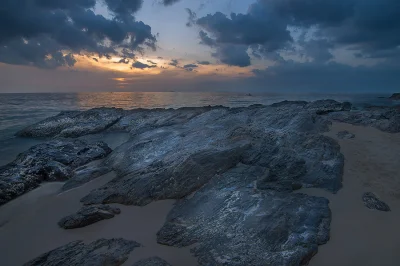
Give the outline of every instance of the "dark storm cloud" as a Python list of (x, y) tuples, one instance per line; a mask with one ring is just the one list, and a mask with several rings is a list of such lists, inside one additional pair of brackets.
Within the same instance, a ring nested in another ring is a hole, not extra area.
[(105, 3), (109, 10), (115, 15), (111, 18), (106, 18), (93, 12), (90, 8), (94, 7), (96, 1), (90, 0), (2, 0), (0, 7), (0, 62), (15, 64), (31, 65), (47, 68), (72, 65), (76, 62), (70, 59), (69, 53), (84, 53), (95, 54), (109, 58), (113, 55), (133, 58), (136, 50), (142, 52), (145, 46), (155, 50), (156, 37), (152, 34), (150, 26), (134, 19), (133, 15), (141, 6), (142, 0), (96, 0), (101, 3)]
[(154, 68), (158, 66), (154, 65), (150, 65), (142, 63), (138, 61), (137, 61), (133, 63), (132, 66), (134, 68), (143, 69), (150, 68)]
[(170, 5), (171, 5), (181, 0), (162, 0), (162, 3), (167, 6)]
[(241, 45), (224, 44), (217, 47), (216, 52), (212, 54), (214, 57), (219, 59), (222, 63), (233, 66), (245, 67), (250, 65), (251, 64), (249, 54), (248, 56), (247, 50), (247, 46)]
[[(297, 50), (299, 56), (305, 56), (316, 62), (327, 62), (333, 58), (331, 51), (335, 48), (353, 49), (356, 54), (360, 57), (389, 59), (394, 56), (398, 58), (400, 54), (400, 1), (395, 0), (263, 0), (258, 0), (250, 5), (247, 14), (237, 14), (233, 13), (228, 16), (219, 12), (201, 17), (192, 22), (189, 11), (189, 23), (199, 26), (199, 36), (202, 44), (212, 47), (217, 51), (212, 55), (222, 62), (235, 63), (239, 53), (228, 54), (222, 52), (228, 45), (232, 50), (232, 45), (241, 46), (247, 46), (252, 55), (259, 58), (265, 58), (276, 61), (282, 61), (281, 52)], [(312, 32), (307, 38), (293, 39), (288, 29), (289, 28)], [(241, 66), (247, 64), (235, 64)]]
[(255, 77), (249, 80), (256, 87), (263, 88), (267, 85), (269, 90), (327, 91), (339, 91), (343, 92), (356, 91), (396, 91), (400, 85), (400, 69), (399, 65), (386, 64), (382, 64), (374, 66), (365, 66), (353, 67), (348, 65), (332, 62), (323, 65), (314, 62), (304, 63), (295, 62), (291, 61), (264, 69), (260, 70), (253, 70)]

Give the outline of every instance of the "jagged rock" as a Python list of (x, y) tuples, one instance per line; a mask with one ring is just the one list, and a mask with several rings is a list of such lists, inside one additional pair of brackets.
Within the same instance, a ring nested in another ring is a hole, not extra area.
[(354, 134), (349, 132), (350, 131), (341, 131), (337, 133), (338, 138), (343, 139), (350, 139), (355, 138), (355, 135)]
[(293, 102), (278, 103), (271, 106), (256, 105), (240, 108), (215, 107), (147, 110), (141, 109), (122, 112), (122, 117), (106, 130), (111, 131), (123, 130), (130, 133), (130, 139), (115, 149), (101, 164), (86, 166), (75, 170), (72, 185), (81, 184), (108, 170), (114, 170), (117, 177), (103, 186), (92, 191), (80, 200), (86, 205), (112, 203), (130, 204), (142, 206), (161, 199), (176, 199), (180, 201), (174, 208), (158, 237), (160, 243), (178, 246), (189, 245), (195, 242), (200, 244), (194, 249), (201, 265), (231, 264), (238, 265), (278, 265), (305, 264), (315, 253), (319, 245), (325, 243), (329, 237), (330, 214), (328, 200), (290, 192), (301, 187), (316, 187), (336, 192), (341, 188), (344, 160), (337, 142), (321, 134), (329, 129), (329, 117), (319, 114), (348, 109), (348, 106), (334, 101), (321, 101), (313, 103)]
[(256, 107), (235, 109), (217, 108), (199, 115), (184, 124), (152, 129), (136, 135), (126, 143), (117, 148), (105, 161), (105, 165), (115, 170), (118, 177), (104, 186), (92, 192), (81, 200), (85, 204), (118, 203), (140, 205), (145, 205), (155, 200), (166, 199), (178, 199), (190, 194), (205, 184), (216, 174), (222, 173), (241, 162), (270, 168), (277, 180), (292, 179), (296, 183), (304, 183), (308, 186), (322, 187), (335, 192), (340, 189), (343, 161), (339, 145), (332, 140), (317, 133), (326, 129), (327, 121), (307, 111), (298, 111), (303, 107), (281, 107), (278, 112), (273, 107)]
[(350, 102), (345, 102), (341, 103), (334, 100), (317, 100), (306, 105), (305, 108), (311, 110), (315, 111), (318, 115), (326, 114), (328, 113), (342, 111), (350, 111), (352, 106)]
[(152, 257), (150, 258), (141, 260), (133, 264), (132, 266), (172, 266), (164, 260), (158, 257)]
[(375, 209), (380, 211), (384, 211), (386, 212), (390, 211), (390, 207), (384, 202), (379, 199), (374, 193), (370, 192), (367, 192), (363, 194), (362, 198), (365, 206), (370, 209)]
[(118, 266), (123, 264), (128, 258), (130, 252), (141, 245), (137, 242), (120, 238), (116, 239), (100, 239), (86, 245), (81, 241), (75, 241), (46, 253), (31, 261), (23, 265), (26, 266), (80, 266), (84, 265), (103, 266)]
[(117, 123), (122, 116), (124, 112), (122, 109), (112, 108), (96, 108), (84, 112), (74, 111), (62, 112), (58, 115), (54, 117), (51, 117), (45, 120), (30, 126), (18, 132), (16, 135), (24, 137), (70, 137), (74, 138), (103, 131)]
[(350, 112), (335, 112), (328, 115), (329, 118), (335, 121), (357, 125), (371, 126), (379, 129), (380, 130), (392, 133), (396, 133), (400, 132), (400, 107), (372, 107), (366, 108), (362, 110), (354, 110)]
[(93, 205), (89, 206), (83, 206), (76, 214), (70, 215), (61, 219), (58, 223), (59, 226), (65, 229), (71, 229), (84, 227), (102, 220), (107, 219), (113, 218), (116, 214), (120, 214), (120, 209), (118, 208), (107, 205)]
[(219, 176), (215, 176), (209, 183), (199, 190), (190, 198), (180, 201), (169, 214), (166, 222), (157, 234), (157, 240), (159, 244), (181, 247), (197, 244), (192, 250), (197, 257), (200, 265), (305, 265), (317, 251), (319, 245), (328, 242), (331, 216), (327, 200), (323, 198), (312, 197), (302, 194), (280, 192), (272, 190), (260, 191), (254, 191), (252, 184), (257, 178), (257, 172), (262, 171), (258, 167), (242, 165), (237, 168), (230, 170)]
[(395, 93), (391, 95), (390, 99), (395, 100), (400, 100), (400, 93)]
[(64, 181), (71, 177), (73, 170), (94, 160), (100, 159), (111, 153), (111, 149), (103, 142), (98, 142), (91, 144), (78, 140), (73, 141), (59, 140), (53, 141), (37, 145), (22, 153), (12, 162), (4, 166), (0, 167), (0, 205), (5, 203), (35, 188), (43, 181)]
[(111, 169), (110, 168), (103, 165), (103, 160), (98, 160), (82, 166), (75, 169), (72, 174), (70, 178), (66, 181), (61, 190), (62, 191), (66, 191), (80, 186), (90, 181), (111, 171)]

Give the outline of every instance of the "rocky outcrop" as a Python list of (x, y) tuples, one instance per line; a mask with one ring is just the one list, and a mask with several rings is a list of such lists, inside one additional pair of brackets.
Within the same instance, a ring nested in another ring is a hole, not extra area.
[(86, 245), (81, 241), (76, 241), (48, 252), (25, 264), (25, 266), (78, 266), (85, 265), (108, 266), (118, 266), (123, 264), (127, 260), (129, 255), (135, 248), (140, 247), (140, 244), (136, 242), (120, 238), (118, 239), (101, 239)]
[(392, 133), (396, 133), (400, 132), (400, 107), (369, 107), (362, 110), (353, 110), (349, 112), (334, 112), (329, 114), (328, 118), (335, 121), (357, 125), (371, 126), (376, 128), (380, 130)]
[[(350, 105), (328, 100), (310, 103), (302, 102), (283, 102), (271, 106), (255, 105), (244, 108), (209, 107), (195, 108), (114, 111), (122, 116), (104, 131), (129, 131), (131, 138), (117, 148), (99, 164), (94, 163), (75, 169), (72, 179), (66, 189), (86, 182), (107, 171), (115, 171), (117, 177), (105, 185), (92, 191), (80, 200), (86, 205), (116, 203), (142, 206), (157, 200), (168, 199), (178, 199), (178, 203), (172, 210), (157, 237), (159, 243), (174, 246), (187, 246), (197, 243), (193, 251), (198, 257), (199, 265), (305, 265), (318, 250), (318, 246), (329, 240), (330, 213), (328, 200), (292, 192), (302, 187), (312, 187), (321, 188), (335, 193), (340, 189), (344, 162), (339, 145), (332, 139), (321, 134), (330, 128), (329, 114), (337, 112), (348, 112)], [(59, 131), (59, 117), (49, 118), (45, 126), (28, 128), (24, 132), (46, 132), (46, 136), (58, 136), (70, 130), (63, 126)], [(80, 114), (73, 113), (71, 120), (76, 119), (87, 128), (86, 132), (72, 130), (74, 137), (94, 131), (94, 125), (85, 111)], [(106, 124), (99, 115), (99, 124)], [(74, 218), (66, 220), (83, 220)], [(68, 115), (63, 113), (64, 120)]]
[(395, 93), (390, 96), (392, 97), (389, 97), (390, 99), (395, 100), (400, 100), (400, 93)]
[(215, 176), (208, 184), (199, 190), (191, 197), (178, 203), (168, 216), (166, 222), (157, 235), (157, 241), (161, 244), (181, 247), (196, 244), (193, 251), (201, 265), (305, 265), (317, 251), (318, 245), (325, 243), (329, 240), (329, 228), (331, 216), (327, 200), (323, 198), (312, 197), (302, 194), (280, 192), (275, 190), (255, 191), (252, 185), (261, 170), (257, 167), (242, 165), (219, 176)]
[(68, 137), (75, 138), (81, 136), (102, 132), (116, 123), (117, 123), (122, 116), (124, 112), (122, 109), (110, 108), (96, 108), (84, 112), (76, 111), (61, 112), (58, 116), (52, 117), (28, 127), (18, 132), (16, 135), (24, 137)]
[(107, 205), (94, 205), (90, 206), (83, 206), (76, 214), (70, 215), (61, 219), (58, 224), (61, 227), (65, 229), (71, 229), (84, 227), (102, 220), (107, 219), (113, 218), (116, 214), (120, 214), (120, 209), (118, 208)]
[(24, 193), (37, 187), (42, 181), (64, 181), (68, 179), (72, 176), (74, 169), (95, 160), (103, 158), (111, 153), (111, 149), (103, 142), (99, 142), (91, 144), (78, 140), (72, 141), (60, 140), (53, 141), (37, 145), (22, 153), (12, 162), (4, 166), (0, 167), (0, 205), (5, 203)]
[(141, 260), (133, 264), (132, 266), (172, 266), (164, 260), (158, 257), (152, 257), (150, 258)]
[(374, 193), (370, 192), (367, 192), (363, 194), (362, 198), (365, 206), (370, 209), (373, 209), (386, 212), (390, 211), (390, 207), (384, 202), (379, 199)]
[(341, 139), (350, 139), (355, 138), (355, 135), (354, 134), (349, 132), (350, 131), (341, 131), (337, 133), (338, 138)]

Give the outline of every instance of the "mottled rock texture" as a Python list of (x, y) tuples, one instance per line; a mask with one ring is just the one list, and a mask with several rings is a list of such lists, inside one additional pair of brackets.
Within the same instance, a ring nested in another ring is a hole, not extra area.
[(86, 245), (81, 241), (75, 241), (46, 253), (27, 263), (23, 266), (80, 266), (84, 265), (91, 266), (118, 266), (123, 264), (128, 258), (131, 251), (140, 246), (140, 244), (136, 242), (120, 238), (118, 239), (100, 239)]
[(338, 138), (343, 139), (350, 139), (355, 138), (355, 135), (354, 134), (349, 132), (350, 131), (341, 131), (337, 133)]
[(58, 224), (61, 227), (65, 229), (71, 229), (84, 227), (102, 220), (113, 218), (116, 214), (120, 214), (120, 209), (118, 208), (107, 205), (92, 205), (90, 206), (84, 206), (75, 214), (70, 215), (61, 219)]
[(172, 266), (164, 260), (158, 257), (152, 257), (150, 258), (141, 260), (133, 264), (132, 266)]
[(390, 207), (384, 202), (379, 199), (374, 193), (370, 192), (367, 192), (363, 194), (362, 199), (363, 201), (365, 206), (370, 209), (373, 209), (386, 212), (390, 211)]
[(5, 203), (39, 186), (42, 181), (64, 181), (68, 179), (72, 176), (75, 169), (92, 161), (103, 158), (111, 153), (111, 149), (103, 142), (98, 142), (90, 144), (86, 142), (78, 140), (54, 140), (49, 142), (37, 145), (18, 155), (14, 161), (4, 166), (0, 167), (0, 205)]
[[(101, 131), (124, 131), (130, 133), (130, 139), (118, 147), (100, 163), (94, 163), (75, 169), (73, 177), (65, 189), (77, 186), (111, 170), (116, 172), (116, 178), (103, 186), (92, 191), (80, 200), (86, 205), (113, 203), (143, 206), (157, 200), (174, 199), (179, 200), (157, 235), (157, 241), (161, 244), (180, 247), (196, 244), (192, 250), (197, 257), (200, 265), (305, 265), (318, 250), (318, 246), (328, 241), (331, 216), (327, 199), (292, 192), (302, 187), (321, 188), (335, 193), (341, 188), (344, 160), (337, 142), (321, 134), (328, 130), (332, 120), (358, 124), (372, 125), (389, 132), (400, 132), (398, 110), (394, 108), (379, 108), (353, 111), (350, 103), (341, 103), (331, 100), (311, 102), (287, 101), (268, 106), (256, 105), (243, 108), (210, 107), (170, 109), (140, 109), (123, 111), (118, 109), (96, 109), (84, 112), (64, 113), (21, 131), (21, 135), (56, 137), (60, 136), (77, 137)], [(75, 124), (86, 129), (80, 131)]]

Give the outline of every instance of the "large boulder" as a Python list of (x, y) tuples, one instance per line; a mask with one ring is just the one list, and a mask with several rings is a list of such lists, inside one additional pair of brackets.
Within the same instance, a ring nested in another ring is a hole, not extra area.
[(127, 240), (120, 238), (116, 239), (100, 239), (86, 245), (81, 241), (75, 241), (46, 253), (28, 262), (23, 266), (80, 266), (84, 265), (101, 266), (118, 266), (123, 264), (127, 260), (130, 253), (136, 248), (141, 246), (140, 244), (134, 241)]
[(58, 223), (59, 226), (65, 229), (71, 229), (84, 227), (102, 220), (113, 218), (116, 214), (120, 214), (120, 209), (118, 208), (107, 205), (92, 205), (90, 206), (84, 206), (75, 214), (70, 215), (61, 219)]
[(395, 100), (400, 100), (400, 93), (395, 93), (390, 96), (392, 97), (389, 97), (390, 99)]
[(75, 169), (92, 161), (103, 158), (113, 151), (103, 142), (98, 142), (90, 144), (84, 141), (78, 140), (71, 141), (67, 140), (56, 140), (37, 145), (22, 153), (12, 162), (4, 166), (0, 167), (0, 205), (5, 203), (39, 186), (42, 181), (63, 181), (67, 180), (72, 176)]
[(251, 166), (242, 165), (238, 168), (232, 169), (219, 176), (215, 176), (208, 184), (199, 190), (191, 197), (178, 203), (168, 216), (166, 222), (157, 235), (157, 240), (159, 244), (181, 247), (197, 244), (192, 250), (197, 257), (200, 265), (305, 265), (317, 251), (319, 245), (326, 243), (329, 239), (329, 231), (331, 215), (327, 200), (323, 198), (311, 197), (303, 194), (287, 193), (270, 190), (260, 191), (254, 190), (252, 184), (256, 179), (260, 170)]
[(16, 135), (24, 137), (70, 137), (74, 138), (90, 134), (98, 133), (103, 131), (110, 127), (119, 121), (124, 114), (124, 110), (113, 108), (98, 108), (85, 111), (72, 111), (62, 112), (58, 115), (44, 120), (19, 131)]

